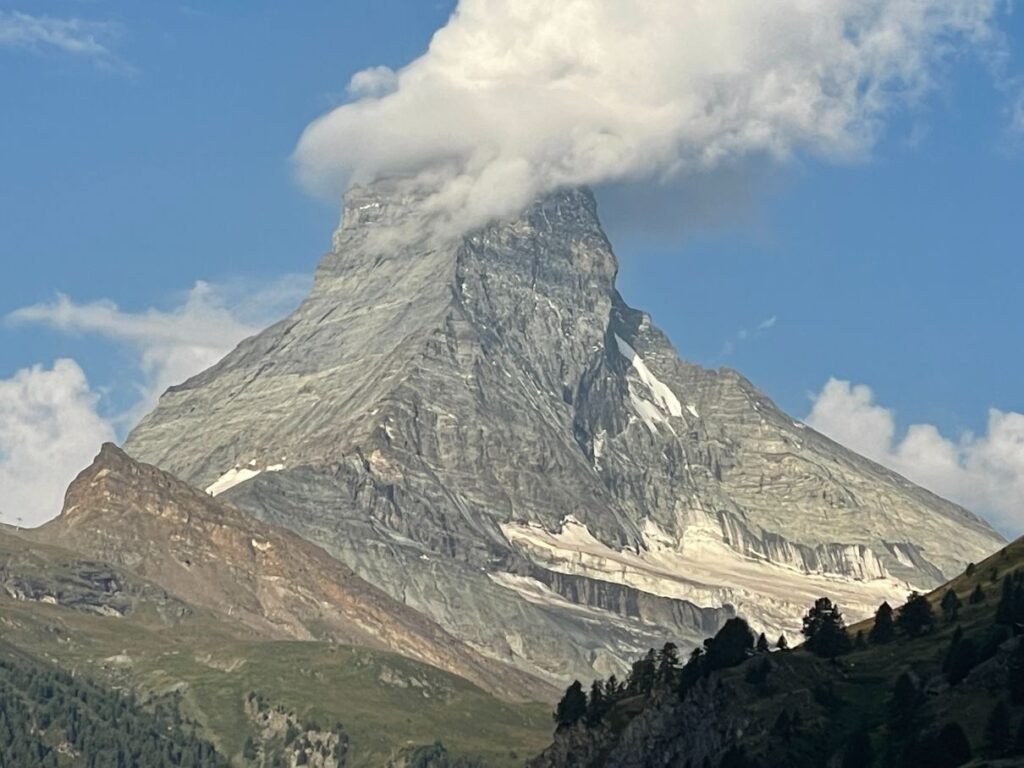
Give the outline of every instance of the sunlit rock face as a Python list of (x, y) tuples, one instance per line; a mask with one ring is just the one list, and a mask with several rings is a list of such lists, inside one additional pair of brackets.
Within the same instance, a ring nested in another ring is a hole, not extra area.
[(241, 345), (219, 364), (169, 392), (126, 441), (127, 452), (320, 544), (367, 579), (485, 653), (553, 681), (617, 672), (640, 651), (671, 639), (684, 646), (697, 642), (737, 610), (770, 635), (796, 635), (803, 610), (818, 596), (831, 595), (853, 619), (952, 574), (1000, 546), (1000, 536), (973, 515), (849, 451), (788, 416), (734, 370), (707, 370), (682, 360), (647, 315), (627, 306), (615, 289), (617, 263), (589, 191), (569, 190), (546, 196), (518, 217), (461, 237), (439, 238), (421, 201), (380, 185), (349, 194), (343, 222), (318, 269), (313, 293), (294, 314)]

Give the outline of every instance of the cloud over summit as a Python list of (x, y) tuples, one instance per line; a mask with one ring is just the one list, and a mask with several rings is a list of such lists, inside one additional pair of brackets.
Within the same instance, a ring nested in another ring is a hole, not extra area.
[(936, 65), (960, 47), (989, 41), (996, 0), (742, 0), (727, 3), (685, 0), (462, 0), (446, 26), (436, 33), (426, 53), (398, 72), (378, 67), (356, 74), (349, 86), (354, 100), (321, 117), (307, 128), (294, 154), (299, 176), (310, 189), (335, 196), (349, 184), (399, 176), (432, 191), (432, 204), (457, 227), (472, 226), (523, 207), (536, 195), (563, 186), (649, 179), (670, 180), (757, 154), (783, 158), (802, 151), (830, 158), (855, 158), (870, 149), (889, 113), (931, 89)]

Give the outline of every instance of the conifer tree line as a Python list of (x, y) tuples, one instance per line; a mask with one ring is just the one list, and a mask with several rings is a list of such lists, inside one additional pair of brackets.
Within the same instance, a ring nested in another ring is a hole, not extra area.
[[(909, 594), (905, 603), (895, 608), (885, 601), (876, 609), (871, 626), (851, 637), (840, 607), (825, 596), (816, 600), (802, 619), (803, 651), (832, 662), (838, 670), (834, 680), (842, 683), (848, 674), (879, 655), (843, 660), (844, 656), (887, 647), (884, 658), (906, 659), (907, 668), (895, 672), (891, 682), (880, 681), (879, 695), (885, 697), (885, 717), (846, 725), (837, 765), (849, 768), (930, 766), (954, 768), (977, 760), (1024, 760), (1024, 568), (1001, 574), (998, 567), (980, 571), (972, 564), (967, 571), (974, 584), (937, 592), (932, 600), (916, 591)], [(785, 636), (772, 644), (764, 634), (756, 635), (742, 618), (733, 618), (682, 662), (678, 648), (672, 642), (634, 662), (626, 680), (597, 680), (586, 690), (578, 681), (567, 690), (554, 715), (557, 729), (600, 727), (606, 721), (616, 728), (637, 709), (631, 704), (609, 721), (607, 716), (621, 700), (647, 697), (659, 701), (668, 694), (683, 697), (712, 672), (745, 663), (743, 678), (761, 696), (774, 694), (772, 670), (780, 667), (769, 654), (789, 649)], [(979, 731), (977, 714), (960, 723), (965, 713), (955, 709), (948, 712), (929, 703), (938, 686), (948, 686), (952, 698), (965, 695), (987, 699), (983, 733)], [(805, 744), (814, 741), (798, 710), (781, 709), (769, 730), (771, 743), (790, 745), (803, 736)], [(812, 687), (814, 700), (830, 716), (851, 709), (844, 688), (827, 675)], [(763, 765), (745, 752), (742, 742), (705, 765), (709, 768), (746, 768)], [(923, 662), (920, 649), (904, 656), (901, 646), (908, 645), (931, 652), (931, 662)], [(970, 682), (973, 670), (992, 659), (975, 683)], [(923, 640), (941, 632), (942, 640)], [(966, 685), (967, 694), (955, 693)]]
[(0, 657), (0, 768), (55, 768), (68, 766), (75, 768), (227, 768), (228, 763), (211, 744), (198, 736), (193, 725), (183, 720), (176, 702), (145, 709), (132, 697), (102, 688), (86, 680), (18, 656)]
[[(621, 700), (639, 696), (650, 696), (658, 692), (673, 692), (682, 696), (695, 684), (715, 671), (735, 666), (756, 654), (769, 654), (771, 648), (765, 635), (756, 636), (744, 618), (730, 618), (714, 637), (705, 640), (704, 645), (693, 650), (685, 662), (680, 659), (678, 647), (669, 641), (658, 651), (651, 649), (645, 656), (634, 663), (625, 681), (620, 682), (614, 674), (606, 680), (595, 680), (587, 692), (578, 680), (569, 686), (554, 713), (557, 731), (582, 723), (589, 727), (598, 725), (613, 706)], [(776, 649), (782, 650), (789, 647), (783, 635), (776, 643)]]

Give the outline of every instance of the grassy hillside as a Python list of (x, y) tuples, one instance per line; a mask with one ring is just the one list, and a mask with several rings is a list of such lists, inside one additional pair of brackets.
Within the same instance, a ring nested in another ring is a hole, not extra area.
[[(316, 642), (272, 642), (259, 639), (210, 613), (191, 607), (121, 571), (111, 570), (119, 587), (109, 594), (110, 578), (91, 579), (98, 566), (63, 550), (29, 543), (0, 531), (0, 639), (70, 671), (86, 673), (109, 685), (131, 689), (143, 697), (178, 692), (184, 714), (198, 722), (201, 734), (238, 765), (257, 765), (264, 761), (262, 751), (256, 760), (244, 760), (249, 739), (270, 749), (280, 746), (281, 735), (261, 722), (251, 702), (260, 700), (300, 730), (315, 723), (318, 731), (343, 733), (347, 766), (380, 766), (439, 740), (453, 756), (482, 760), (488, 767), (521, 765), (524, 756), (538, 752), (548, 740), (550, 716), (546, 706), (506, 704), (459, 678), (396, 655)], [(118, 616), (109, 606), (114, 601), (126, 614)]]

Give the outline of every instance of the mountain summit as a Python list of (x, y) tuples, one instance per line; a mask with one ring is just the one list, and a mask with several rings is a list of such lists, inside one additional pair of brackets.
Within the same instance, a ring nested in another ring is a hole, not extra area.
[(791, 419), (734, 370), (711, 371), (683, 361), (646, 314), (628, 307), (615, 289), (617, 263), (588, 190), (566, 190), (544, 197), (517, 217), (459, 237), (424, 236), (431, 215), (422, 202), (383, 184), (349, 193), (342, 225), (318, 268), (312, 294), (292, 315), (244, 343), (214, 367), (169, 391), (126, 441), (127, 452), (322, 546), (368, 580), (486, 654), (553, 681), (619, 672), (639, 651), (666, 641), (697, 642), (737, 611), (769, 634), (796, 634), (805, 607), (823, 593), (836, 599), (852, 619), (864, 616), (883, 600), (901, 600), (909, 589), (932, 587), (1003, 544), (985, 522)]

